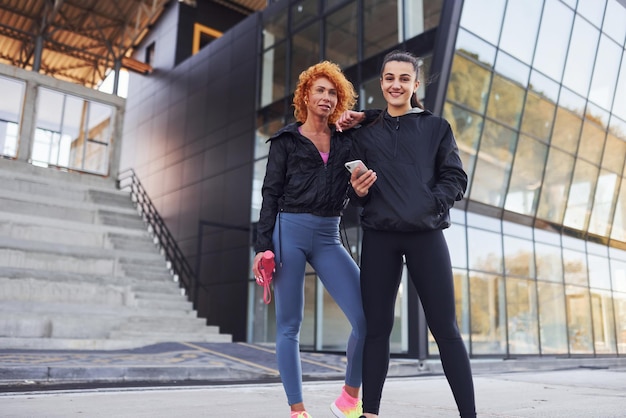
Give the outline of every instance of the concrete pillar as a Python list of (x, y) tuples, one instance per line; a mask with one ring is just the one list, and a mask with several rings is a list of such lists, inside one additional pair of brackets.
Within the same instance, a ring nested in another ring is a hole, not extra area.
[(20, 127), (18, 144), (17, 160), (29, 163), (34, 141), (34, 136), (36, 125), (36, 108), (38, 88), (38, 84), (31, 80), (25, 80), (26, 82), (23, 109)]

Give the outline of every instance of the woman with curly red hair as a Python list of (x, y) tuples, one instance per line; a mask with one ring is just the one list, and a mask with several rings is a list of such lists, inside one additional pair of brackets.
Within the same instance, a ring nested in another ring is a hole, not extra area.
[(304, 407), (302, 388), (302, 374), (299, 350), (299, 338), (304, 309), (304, 276), (307, 262), (313, 267), (326, 289), (345, 314), (352, 327), (346, 348), (347, 365), (344, 385), (341, 394), (330, 406), (336, 417), (358, 417), (361, 413), (359, 390), (361, 384), (362, 354), (365, 337), (365, 322), (361, 299), (358, 267), (341, 242), (339, 231), (340, 217), (347, 201), (349, 172), (343, 167), (351, 152), (351, 139), (347, 134), (336, 131), (334, 125), (340, 115), (354, 106), (357, 96), (353, 87), (336, 64), (325, 61), (308, 68), (300, 74), (293, 101), (296, 121), (282, 128), (269, 139), (270, 147), (262, 192), (263, 200), (257, 230), (253, 271), (255, 277), (260, 278), (259, 263), (265, 250), (273, 250), (276, 257), (276, 269), (273, 282), (276, 317), (276, 355), (281, 378), (293, 418), (310, 418)]

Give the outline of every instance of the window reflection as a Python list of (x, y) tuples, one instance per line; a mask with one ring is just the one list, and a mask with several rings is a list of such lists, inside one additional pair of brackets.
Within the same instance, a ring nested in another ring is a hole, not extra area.
[(626, 241), (626, 182), (622, 180), (620, 190), (617, 200), (616, 206), (613, 218), (611, 233), (611, 238), (615, 240), (622, 241)]
[(626, 142), (610, 132), (607, 136), (602, 162), (602, 167), (614, 173), (621, 174), (624, 166), (624, 162), (626, 159)]
[(593, 207), (588, 230), (590, 233), (605, 237), (609, 235), (611, 225), (610, 221), (613, 214), (614, 204), (619, 188), (619, 182), (620, 178), (614, 173), (605, 170), (601, 170), (596, 189), (593, 203)]
[(476, 167), (470, 192), (470, 198), (483, 203), (498, 207), (502, 207), (504, 203), (504, 196), (510, 172), (513, 153), (517, 138), (517, 134), (513, 131), (493, 122), (486, 122), (481, 140)]
[(574, 12), (557, 0), (546, 0), (543, 13), (534, 59), (533, 66), (537, 69), (555, 80), (560, 80), (562, 75)]
[(561, 223), (564, 214), (567, 195), (571, 179), (571, 175), (574, 164), (574, 158), (570, 155), (563, 152), (553, 147), (550, 149), (546, 165), (537, 214), (538, 217), (555, 223)]
[(325, 58), (337, 64), (343, 68), (350, 66), (357, 62), (357, 10), (356, 3), (352, 3), (328, 16), (326, 20)]
[(562, 282), (563, 276), (561, 253), (561, 247), (539, 243), (535, 243), (535, 251), (537, 274), (537, 279), (555, 282)]
[(261, 77), (262, 78), (261, 87), (260, 107), (264, 107), (286, 95), (286, 86), (287, 82), (286, 71), (286, 43), (283, 43), (263, 53), (263, 59)]
[(608, 257), (590, 254), (588, 256), (589, 278), (589, 286), (595, 289), (600, 289), (611, 290), (611, 278)]
[(602, 35), (598, 49), (594, 72), (588, 99), (605, 109), (609, 110), (614, 99), (615, 89), (620, 62), (619, 60), (622, 50), (620, 46), (606, 36)]
[(518, 213), (530, 215), (534, 215), (539, 198), (539, 192), (548, 148), (546, 145), (524, 135), (520, 135), (519, 142), (517, 148), (508, 192), (506, 200), (505, 209)]
[(448, 245), (452, 264), (453, 267), (463, 268), (467, 268), (466, 233), (464, 226), (460, 225), (452, 225), (452, 227), (444, 229), (444, 236)]
[(473, 228), (467, 228), (468, 238), (469, 266), (472, 270), (500, 273), (503, 271), (502, 260), (501, 234)]
[(577, 14), (575, 20), (573, 30), (570, 42), (571, 47), (569, 49), (565, 70), (563, 77), (563, 84), (575, 92), (586, 97), (589, 87), (598, 44), (599, 30), (595, 28), (584, 19)]
[(263, 13), (263, 49), (266, 49), (278, 42), (282, 40), (286, 37), (287, 21), (287, 12), (285, 8), (272, 15), (268, 13)]
[(573, 152), (577, 149), (579, 140), (582, 123), (582, 119), (576, 115), (560, 107), (558, 108), (551, 140), (551, 144), (569, 152)]
[(508, 0), (506, 8), (506, 13), (502, 30), (499, 46), (510, 54), (523, 61), (529, 63), (531, 62), (540, 20), (543, 0)]
[(596, 119), (592, 119), (586, 118), (583, 125), (578, 153), (579, 156), (594, 164), (600, 165), (606, 134), (606, 127), (598, 124)]
[(16, 157), (18, 148), (18, 134), (20, 129), (22, 108), (22, 103), (24, 96), (25, 83), (21, 81), (10, 79), (11, 78), (0, 77), (0, 91), (2, 91), (2, 105), (0, 111), (0, 156)]
[(570, 188), (565, 215), (563, 220), (563, 224), (578, 230), (586, 230), (590, 214), (592, 199), (592, 194), (596, 184), (599, 168), (585, 161), (578, 159), (576, 163), (572, 184)]
[(583, 287), (568, 285), (566, 288), (566, 302), (569, 346), (571, 354), (593, 354), (592, 330), (590, 301), (588, 289)]
[(501, 354), (506, 352), (506, 311), (504, 279), (499, 276), (470, 272), (471, 300), (471, 350), (473, 355), (488, 354)]
[(466, 29), (472, 32), (491, 43), (497, 45), (503, 18), (505, 2), (498, 0), (464, 0), (460, 25)]
[(460, 54), (456, 54), (452, 66), (447, 95), (448, 100), (457, 103), (480, 113), (484, 112), (488, 95), (491, 72)]
[(454, 133), (457, 144), (464, 169), (468, 176), (469, 181), (467, 189), (471, 189), (471, 182), (475, 165), (478, 143), (481, 133), (483, 123), (483, 119), (481, 116), (463, 109), (447, 102), (444, 107), (444, 116), (449, 122)]
[(539, 312), (539, 318), (541, 346), (541, 353), (545, 355), (566, 354), (568, 350), (567, 325), (565, 314), (565, 303), (563, 286), (560, 284), (552, 283), (538, 282)]
[(626, 8), (618, 3), (618, 0), (609, 0), (606, 8), (603, 25), (603, 31), (619, 44), (623, 44), (626, 36), (626, 25), (623, 24), (626, 20)]
[(535, 278), (535, 260), (532, 241), (508, 236), (503, 236), (504, 252), (504, 259), (505, 271), (507, 278), (510, 276), (516, 276), (530, 278)]
[(312, 20), (318, 13), (318, 0), (300, 0), (291, 6), (291, 19), (292, 27), (296, 28)]
[(588, 286), (587, 266), (585, 253), (564, 248), (563, 251), (563, 261), (564, 279), (565, 283), (583, 286)]
[(291, 80), (289, 93), (293, 92), (298, 81), (298, 77), (300, 73), (310, 66), (320, 61), (320, 25), (319, 21), (313, 24), (308, 26), (301, 31), (293, 35), (292, 39), (291, 54)]
[(615, 310), (616, 326), (617, 334), (616, 338), (617, 342), (617, 350), (620, 355), (626, 354), (626, 293), (617, 293), (613, 292), (613, 302)]
[(611, 271), (611, 275), (612, 289), (617, 292), (626, 293), (626, 261), (612, 259), (610, 262)]
[(392, 47), (400, 42), (398, 28), (398, 0), (363, 0), (363, 49), (364, 59)]
[(527, 95), (521, 127), (521, 130), (545, 142), (549, 141), (552, 130), (552, 126), (555, 114), (556, 105), (551, 101), (547, 100), (540, 95), (530, 90)]
[(513, 128), (517, 128), (519, 124), (524, 101), (525, 91), (522, 87), (507, 79), (495, 74), (493, 80), (489, 97), (489, 101), (486, 115)]
[(506, 282), (507, 302), (508, 334), (509, 352), (512, 354), (539, 354), (538, 326), (537, 305), (535, 282), (530, 280), (521, 279), (507, 278)]

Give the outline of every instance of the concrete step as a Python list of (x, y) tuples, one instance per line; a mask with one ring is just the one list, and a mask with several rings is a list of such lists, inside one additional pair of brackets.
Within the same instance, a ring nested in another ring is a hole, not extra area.
[(117, 331), (139, 332), (143, 331), (170, 332), (176, 331), (189, 332), (199, 331), (205, 333), (219, 333), (219, 328), (215, 326), (207, 326), (205, 320), (201, 318), (186, 318), (183, 320), (179, 318), (163, 317), (133, 317), (122, 323)]
[(68, 245), (79, 245), (87, 247), (105, 248), (108, 244), (106, 233), (101, 231), (69, 230), (66, 228), (55, 226), (41, 225), (29, 223), (21, 223), (0, 219), (0, 236), (21, 240), (38, 241)]
[(154, 332), (138, 331), (134, 332), (128, 331), (113, 331), (110, 335), (110, 339), (123, 340), (129, 340), (139, 338), (144, 338), (153, 339), (160, 342), (182, 341), (193, 342), (232, 342), (232, 337), (227, 334), (217, 334), (210, 332), (203, 333), (201, 332), (185, 333)]
[(0, 316), (15, 314), (21, 314), (25, 317), (40, 317), (47, 316), (52, 317), (57, 316), (62, 317), (69, 315), (74, 317), (87, 316), (98, 316), (108, 318), (116, 318), (126, 320), (132, 317), (163, 317), (178, 318), (182, 319), (187, 318), (197, 318), (196, 312), (191, 309), (181, 309), (177, 310), (167, 309), (160, 309), (156, 307), (149, 306), (145, 307), (123, 305), (125, 306), (119, 306), (100, 304), (47, 302), (43, 303), (28, 303), (17, 301), (3, 301), (0, 305)]
[(0, 196), (0, 211), (8, 213), (21, 214), (63, 220), (70, 220), (90, 224), (95, 223), (96, 217), (96, 213), (94, 210), (71, 207), (64, 205), (56, 205), (52, 203), (31, 201), (15, 196), (13, 197), (4, 195)]

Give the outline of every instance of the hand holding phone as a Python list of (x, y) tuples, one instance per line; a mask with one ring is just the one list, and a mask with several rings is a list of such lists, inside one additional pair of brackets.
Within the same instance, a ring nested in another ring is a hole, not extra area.
[(345, 166), (347, 170), (351, 173), (358, 167), (359, 168), (359, 172), (358, 176), (360, 176), (365, 173), (368, 169), (364, 163), (359, 159), (351, 161), (345, 163)]

